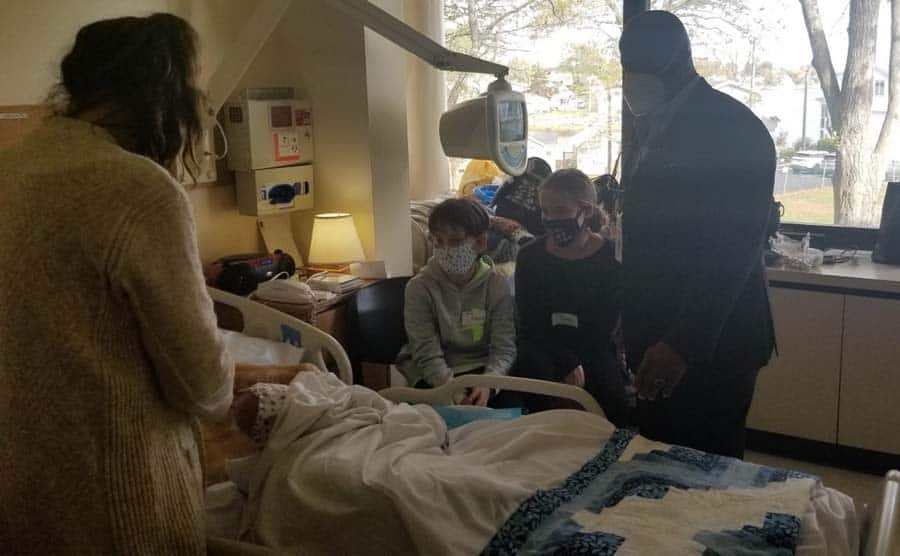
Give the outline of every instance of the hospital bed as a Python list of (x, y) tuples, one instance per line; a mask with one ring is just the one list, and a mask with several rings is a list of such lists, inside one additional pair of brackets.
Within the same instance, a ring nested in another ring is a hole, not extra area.
[[(328, 361), (334, 373), (346, 384), (352, 384), (352, 373), (350, 363), (344, 350), (336, 340), (311, 325), (270, 308), (243, 298), (210, 288), (210, 293), (217, 307), (221, 322), (221, 311), (229, 311), (239, 316), (239, 324), (230, 326), (246, 336), (289, 343), (302, 348), (301, 361), (326, 370)], [(579, 389), (560, 384), (503, 377), (461, 376), (445, 387), (429, 390), (407, 388), (390, 388), (379, 393), (390, 401), (435, 405), (452, 404), (462, 389), (479, 386), (513, 389), (567, 398), (579, 403), (587, 412), (603, 415), (595, 400)], [(885, 476), (881, 499), (871, 512), (863, 511), (864, 520), (859, 532), (861, 553), (870, 556), (900, 555), (900, 474), (894, 471)], [(226, 555), (278, 554), (271, 549), (234, 540), (216, 538), (211, 542), (210, 553)], [(208, 493), (223, 489), (226, 482), (209, 486)]]

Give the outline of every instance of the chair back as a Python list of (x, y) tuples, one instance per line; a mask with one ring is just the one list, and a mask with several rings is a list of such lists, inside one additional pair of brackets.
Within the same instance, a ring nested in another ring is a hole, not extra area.
[(347, 311), (348, 324), (350, 328), (351, 346), (351, 358), (355, 364), (362, 362), (392, 364), (407, 340), (404, 324), (404, 309), (405, 289), (410, 277), (397, 277), (380, 281), (358, 290), (348, 304)]

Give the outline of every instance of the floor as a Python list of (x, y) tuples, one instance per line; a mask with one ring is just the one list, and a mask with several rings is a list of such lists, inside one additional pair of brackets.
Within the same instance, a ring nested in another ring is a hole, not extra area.
[(880, 476), (851, 471), (762, 453), (749, 451), (744, 455), (747, 461), (772, 467), (795, 470), (814, 475), (820, 477), (825, 485), (845, 493), (853, 498), (858, 512), (867, 504), (871, 507), (877, 503), (880, 492), (882, 480)]

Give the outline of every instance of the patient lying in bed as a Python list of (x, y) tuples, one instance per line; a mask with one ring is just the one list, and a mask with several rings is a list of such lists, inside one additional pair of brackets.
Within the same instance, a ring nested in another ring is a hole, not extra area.
[(253, 442), (248, 434), (240, 429), (237, 422), (251, 410), (250, 425), (255, 417), (256, 400), (247, 395), (247, 389), (258, 383), (288, 384), (300, 371), (318, 371), (317, 367), (308, 363), (292, 364), (257, 364), (237, 363), (235, 368), (234, 389), (234, 399), (231, 411), (226, 418), (218, 422), (201, 422), (204, 442), (204, 476), (206, 485), (227, 481), (226, 466), (227, 459), (249, 455), (257, 451), (259, 446)]
[(362, 387), (345, 385), (328, 373), (303, 372), (288, 386), (256, 386), (237, 398), (234, 409), (239, 423), (262, 447), (242, 482), (247, 498), (240, 527), (246, 538), (293, 553), (490, 554), (544, 554), (567, 549), (642, 554), (717, 552), (751, 554), (793, 553), (851, 554), (856, 546), (856, 518), (850, 499), (823, 487), (817, 479), (653, 442), (615, 428), (603, 418), (578, 411), (551, 411), (506, 421), (481, 421), (450, 430), (431, 407), (394, 404)]

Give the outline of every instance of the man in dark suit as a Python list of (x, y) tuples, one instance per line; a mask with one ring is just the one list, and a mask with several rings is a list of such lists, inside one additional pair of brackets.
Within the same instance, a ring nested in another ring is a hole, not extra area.
[(623, 255), (625, 294), (623, 325), (629, 362), (639, 364), (636, 381), (639, 399), (635, 418), (643, 434), (649, 438), (740, 458), (744, 452), (745, 423), (759, 369), (767, 364), (775, 344), (767, 292), (767, 280), (762, 258), (775, 173), (775, 153), (772, 139), (759, 119), (740, 102), (711, 88), (694, 70), (689, 39), (681, 22), (669, 12), (648, 11), (627, 22), (620, 41), (626, 103), (635, 117), (635, 139), (624, 174)]

